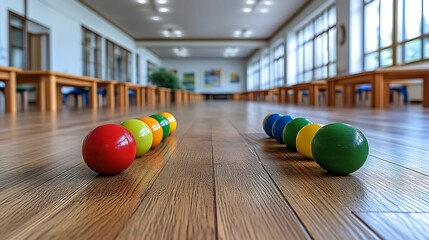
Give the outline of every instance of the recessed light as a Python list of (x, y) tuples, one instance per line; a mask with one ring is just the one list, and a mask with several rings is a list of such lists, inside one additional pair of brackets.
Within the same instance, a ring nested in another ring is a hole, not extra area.
[(175, 36), (178, 37), (182, 37), (182, 31), (178, 30), (175, 30), (174, 33)]
[(159, 11), (164, 13), (169, 11), (169, 9), (167, 8), (159, 8)]
[(185, 48), (174, 48), (173, 51), (177, 56), (182, 57), (187, 57), (189, 54), (187, 49)]
[(160, 4), (165, 4), (169, 1), (165, 0), (158, 0), (157, 2)]
[(145, 4), (149, 2), (146, 0), (136, 0), (136, 2), (140, 4)]
[(271, 1), (264, 1), (264, 4), (268, 6), (272, 5), (274, 3)]
[(242, 32), (243, 31), (237, 30), (235, 31), (234, 32), (234, 37), (238, 37), (236, 38), (240, 37), (240, 36)]
[(239, 48), (228, 48), (224, 50), (224, 57), (235, 57), (239, 51)]
[(247, 7), (248, 8), (245, 8), (241, 11), (248, 13), (252, 11), (252, 9)]
[(152, 19), (154, 21), (159, 21), (160, 19), (161, 18), (157, 16), (153, 16)]
[(243, 36), (245, 37), (249, 37), (252, 33), (252, 31), (246, 30), (243, 32)]
[(246, 4), (251, 5), (255, 4), (255, 0), (247, 0), (246, 3)]
[(163, 33), (162, 34), (166, 37), (170, 37), (170, 31), (166, 30), (165, 30), (161, 32)]
[(267, 8), (264, 8), (260, 9), (261, 14), (262, 13), (264, 13), (268, 12), (268, 9)]

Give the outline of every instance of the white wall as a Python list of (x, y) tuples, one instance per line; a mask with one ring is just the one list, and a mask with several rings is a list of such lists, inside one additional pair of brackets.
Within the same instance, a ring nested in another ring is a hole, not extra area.
[[(161, 63), (161, 60), (143, 48), (137, 48), (134, 39), (116, 27), (75, 0), (30, 0), (28, 3), (28, 18), (50, 28), (50, 41), (51, 47), (50, 52), (51, 66), (51, 70), (80, 75), (82, 74), (82, 63), (83, 59), (82, 54), (82, 25), (128, 50), (133, 54), (132, 73), (132, 81), (136, 83), (135, 53), (139, 53), (141, 62), (141, 75), (144, 79), (146, 75), (146, 63), (149, 58), (152, 62)], [(24, 15), (24, 0), (0, 0), (0, 65), (8, 65), (8, 10)], [(103, 61), (103, 69), (102, 73), (104, 78), (105, 71), (104, 68), (105, 62)], [(103, 59), (106, 51), (102, 48)]]
[[(181, 81), (183, 78), (183, 73), (188, 72), (195, 72), (195, 92), (200, 93), (228, 93), (241, 92), (245, 91), (245, 84), (246, 78), (245, 71), (246, 65), (246, 60), (242, 59), (163, 59), (162, 63), (164, 67), (168, 70), (177, 70), (177, 75)], [(205, 88), (204, 79), (204, 74), (205, 70), (210, 70), (213, 69), (221, 69), (221, 88)], [(230, 73), (238, 73), (240, 77), (240, 83), (230, 83)]]
[(140, 58), (141, 81), (141, 84), (146, 85), (148, 84), (147, 71), (147, 62), (149, 61), (156, 65), (160, 67), (162, 66), (162, 60), (156, 55), (147, 49), (143, 47), (137, 47), (137, 53), (139, 54)]

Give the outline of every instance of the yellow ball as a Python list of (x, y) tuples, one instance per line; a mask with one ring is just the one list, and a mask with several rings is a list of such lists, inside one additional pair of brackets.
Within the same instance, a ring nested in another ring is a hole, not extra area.
[(296, 140), (297, 151), (305, 157), (313, 159), (313, 157), (311, 145), (313, 138), (316, 133), (323, 125), (315, 123), (308, 125), (304, 127), (299, 131), (297, 135)]
[(176, 119), (171, 113), (167, 112), (163, 112), (159, 114), (163, 116), (169, 121), (170, 125), (170, 131), (169, 135), (175, 131), (177, 127), (177, 121)]

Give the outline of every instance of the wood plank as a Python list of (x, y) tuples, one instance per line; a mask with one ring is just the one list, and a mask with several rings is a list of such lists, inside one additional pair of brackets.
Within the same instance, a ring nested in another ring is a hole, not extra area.
[(216, 124), (213, 125), (213, 148), (216, 201), (218, 225), (218, 237), (221, 239), (309, 239), (309, 236), (292, 209), (279, 191), (257, 159), (255, 155), (251, 152), (241, 137), (229, 122), (224, 119), (216, 118)]
[(213, 192), (212, 147), (211, 140), (206, 136), (210, 136), (210, 128), (204, 128), (204, 123), (196, 121), (183, 139), (182, 143), (177, 145), (177, 149), (149, 191), (144, 197), (136, 210), (117, 238), (124, 239), (132, 238), (138, 239), (144, 236), (145, 239), (215, 239), (214, 199)]
[(429, 233), (429, 213), (411, 213), (389, 212), (353, 212), (357, 217), (372, 229), (383, 239), (428, 239)]

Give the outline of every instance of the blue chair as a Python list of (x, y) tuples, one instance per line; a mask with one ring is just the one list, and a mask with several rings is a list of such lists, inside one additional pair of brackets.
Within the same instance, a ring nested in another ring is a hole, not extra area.
[[(390, 103), (394, 102), (393, 101), (393, 94), (394, 92), (398, 92), (398, 94), (403, 96), (403, 103), (406, 104), (408, 103), (408, 93), (407, 88), (406, 86), (398, 85), (393, 85), (389, 86), (389, 90), (390, 88), (389, 97)], [(368, 98), (368, 92), (372, 91), (371, 90), (371, 85), (367, 84), (361, 84), (355, 91), (355, 93), (358, 94), (359, 98), (359, 100), (362, 100), (362, 96), (364, 93), (366, 101)]]

